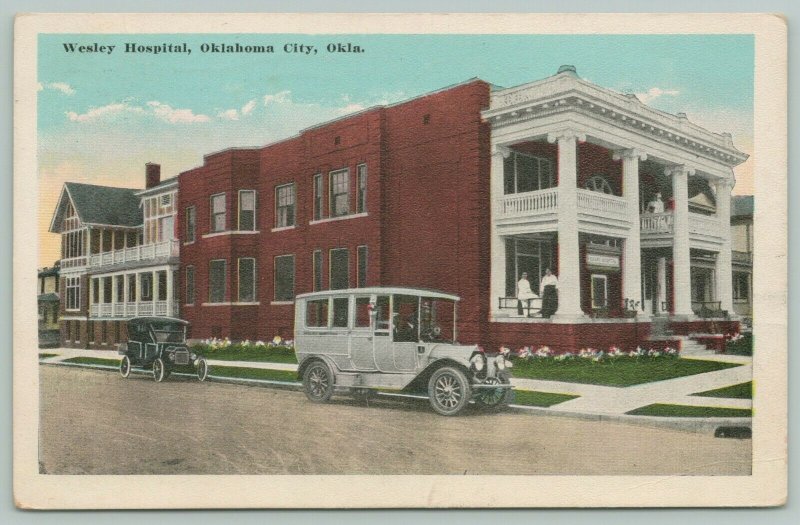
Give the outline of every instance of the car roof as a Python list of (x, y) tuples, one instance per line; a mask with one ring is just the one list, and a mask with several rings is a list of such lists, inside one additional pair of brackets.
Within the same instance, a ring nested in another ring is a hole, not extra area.
[(366, 287), (362, 288), (356, 288), (320, 291), (296, 295), (296, 299), (303, 299), (320, 298), (332, 296), (353, 295), (390, 294), (410, 295), (426, 297), (427, 298), (444, 299), (456, 301), (461, 300), (458, 296), (434, 290), (421, 288), (399, 287)]
[(189, 325), (188, 321), (176, 318), (166, 317), (148, 316), (150, 317), (137, 317), (129, 319), (128, 323), (142, 324), (157, 323), (161, 324), (166, 322), (173, 323), (177, 323), (185, 325)]

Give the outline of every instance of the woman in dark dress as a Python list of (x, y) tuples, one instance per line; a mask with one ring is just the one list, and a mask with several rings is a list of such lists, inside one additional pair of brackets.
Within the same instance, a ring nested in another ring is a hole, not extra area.
[(540, 285), (540, 290), (542, 298), (542, 304), (541, 313), (544, 318), (548, 318), (555, 314), (558, 309), (558, 292), (557, 294), (558, 282), (556, 276), (552, 274), (549, 268), (545, 270), (545, 275), (542, 279)]

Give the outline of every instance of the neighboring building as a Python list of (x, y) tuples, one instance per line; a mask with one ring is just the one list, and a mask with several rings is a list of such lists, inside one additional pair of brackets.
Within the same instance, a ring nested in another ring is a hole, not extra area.
[(753, 281), (752, 271), (753, 265), (753, 223), (754, 201), (753, 196), (733, 196), (731, 204), (731, 235), (733, 271), (733, 308), (735, 313), (742, 318), (743, 323), (748, 327), (752, 327), (752, 303)]
[[(307, 129), (297, 136), (258, 148), (230, 149), (204, 156), (204, 164), (177, 176), (177, 210), (174, 180), (139, 192), (126, 189), (125, 205), (145, 198), (144, 216), (96, 224), (77, 211), (69, 223), (72, 187), (68, 184), (51, 230), (66, 236), (82, 231), (77, 252), (66, 249), (61, 271), (77, 277), (92, 274), (91, 308), (83, 312), (79, 301), (69, 319), (95, 321), (149, 313), (176, 315), (173, 290), (194, 338), (268, 339), (293, 336), (294, 295), (315, 290), (373, 286), (404, 286), (436, 289), (459, 295), (458, 339), (488, 347), (546, 345), (557, 351), (616, 346), (629, 349), (665, 329), (680, 334), (734, 331), (731, 249), (730, 200), (734, 168), (748, 157), (734, 147), (730, 134), (714, 134), (690, 122), (684, 114), (672, 115), (647, 107), (632, 95), (622, 95), (581, 80), (569, 65), (550, 78), (505, 90), (476, 79), (397, 104), (373, 108)], [(553, 318), (518, 313), (514, 286), (524, 270), (536, 291), (547, 267), (559, 277), (559, 306)], [(142, 268), (142, 254), (132, 268), (124, 266), (129, 249), (144, 253), (169, 255)], [(181, 242), (179, 280), (176, 275), (178, 246), (167, 235), (173, 219)], [(65, 340), (94, 340), (74, 334), (67, 326)], [(85, 233), (101, 227), (107, 234)]]
[(49, 231), (62, 235), (61, 284), (61, 345), (69, 347), (111, 349), (127, 337), (124, 320), (136, 316), (178, 316), (178, 308), (173, 298), (178, 260), (178, 243), (176, 239), (174, 222), (177, 182), (175, 178), (160, 182), (160, 165), (149, 163), (146, 167), (146, 188), (142, 190), (72, 183), (65, 183)]
[(37, 298), (38, 308), (38, 335), (40, 348), (56, 347), (59, 343), (59, 265), (57, 261), (52, 267), (42, 268), (38, 270), (38, 294)]

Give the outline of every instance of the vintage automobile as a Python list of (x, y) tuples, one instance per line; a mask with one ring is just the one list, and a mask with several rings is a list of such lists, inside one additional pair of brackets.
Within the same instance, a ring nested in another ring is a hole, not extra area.
[(190, 351), (186, 343), (186, 329), (188, 322), (180, 319), (161, 317), (139, 317), (128, 320), (127, 325), (128, 341), (120, 345), (118, 352), (123, 356), (120, 365), (120, 374), (127, 379), (134, 367), (152, 371), (153, 378), (157, 383), (167, 379), (172, 371), (179, 367), (195, 371), (199, 380), (204, 381), (208, 377), (209, 367), (205, 358)]
[(457, 296), (423, 289), (376, 287), (315, 292), (297, 296), (295, 311), (295, 346), (298, 362), (298, 378), (302, 381), (306, 395), (312, 402), (327, 402), (336, 390), (345, 389), (355, 396), (363, 396), (380, 389), (426, 392), (433, 410), (443, 415), (457, 415), (473, 400), (483, 407), (500, 407), (506, 404), (511, 394), (509, 363), (503, 355), (487, 355), (478, 345), (463, 345), (456, 342)]

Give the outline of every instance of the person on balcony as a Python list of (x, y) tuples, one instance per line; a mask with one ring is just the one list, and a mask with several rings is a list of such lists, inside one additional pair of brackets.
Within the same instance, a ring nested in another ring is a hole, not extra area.
[(540, 285), (540, 291), (542, 298), (542, 307), (541, 309), (542, 317), (548, 318), (555, 314), (558, 309), (558, 295), (557, 291), (558, 287), (558, 281), (555, 275), (554, 276), (549, 268), (545, 270), (545, 275), (542, 279)]
[(659, 214), (665, 212), (665, 206), (660, 192), (655, 195), (653, 200), (648, 203), (647, 210), (648, 213)]
[(525, 304), (527, 309), (527, 315), (530, 316), (530, 302), (534, 299), (538, 299), (538, 296), (532, 291), (527, 272), (523, 272), (521, 277), (517, 284), (517, 292), (516, 294), (518, 301), (517, 309), (520, 316), (524, 315), (523, 308), (523, 304)]

